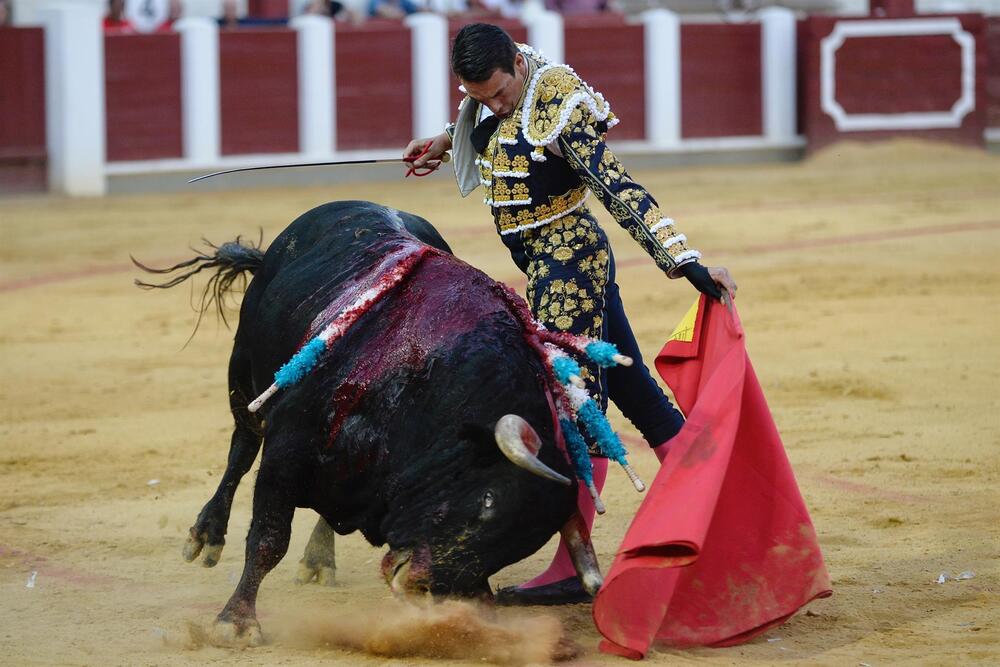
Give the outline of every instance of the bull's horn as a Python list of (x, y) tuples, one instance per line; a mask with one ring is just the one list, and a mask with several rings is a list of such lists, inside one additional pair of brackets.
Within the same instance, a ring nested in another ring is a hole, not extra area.
[(585, 590), (592, 595), (596, 595), (603, 583), (596, 555), (593, 549), (589, 534), (581, 514), (577, 511), (563, 527), (560, 532), (563, 540), (567, 547), (576, 570)]
[(389, 583), (390, 590), (396, 597), (400, 597), (406, 594), (406, 583), (408, 579), (411, 568), (411, 560), (408, 555), (403, 562), (397, 565)]
[(541, 440), (532, 427), (523, 419), (517, 415), (509, 414), (502, 417), (495, 426), (495, 439), (499, 448), (511, 462), (539, 476), (568, 486), (572, 484), (571, 480), (548, 467), (536, 457), (541, 445)]

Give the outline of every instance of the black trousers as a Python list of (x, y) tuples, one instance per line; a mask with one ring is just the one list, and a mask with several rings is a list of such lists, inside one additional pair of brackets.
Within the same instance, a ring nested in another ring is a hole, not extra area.
[[(533, 315), (549, 329), (598, 338), (615, 344), (621, 353), (633, 358), (633, 365), (602, 369), (591, 363), (581, 363), (588, 389), (605, 410), (609, 397), (652, 447), (657, 446), (676, 435), (685, 419), (665, 395), (644, 364), (639, 347), (627, 318), (616, 281), (614, 259), (606, 235), (585, 206), (577, 211), (546, 225), (501, 237), (517, 265), (528, 277), (527, 299)], [(592, 453), (597, 453), (589, 439)]]

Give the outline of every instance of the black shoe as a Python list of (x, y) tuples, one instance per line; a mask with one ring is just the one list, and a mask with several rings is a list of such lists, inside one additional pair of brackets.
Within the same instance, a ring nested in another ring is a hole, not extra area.
[(512, 586), (501, 588), (496, 591), (495, 604), (503, 606), (556, 605), (586, 603), (592, 602), (593, 598), (583, 587), (578, 577), (575, 576), (549, 584), (530, 588), (524, 588), (517, 586)]

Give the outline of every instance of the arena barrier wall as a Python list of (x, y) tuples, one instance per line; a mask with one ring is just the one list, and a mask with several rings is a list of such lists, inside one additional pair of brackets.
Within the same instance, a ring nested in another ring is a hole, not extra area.
[(385, 20), (367, 22), (358, 26), (336, 26), (336, 149), (341, 150), (376, 148), (396, 148), (398, 153), (413, 137), (413, 97), (411, 93), (412, 43), (411, 31), (399, 22)]
[(221, 150), (223, 155), (290, 153), (299, 150), (299, 112), (298, 45), (296, 31), (284, 29), (243, 29), (234, 31), (221, 31), (219, 35), (219, 66), (221, 126)]
[(746, 58), (747, 53), (759, 53), (763, 47), (760, 23), (741, 24), (695, 24), (683, 25), (681, 31), (681, 85), (683, 96), (681, 133), (683, 138), (711, 138), (731, 136), (760, 136), (763, 132), (763, 120), (762, 63), (760, 58)]
[[(564, 22), (565, 59), (585, 81), (605, 96), (621, 123), (613, 130), (615, 139), (644, 140), (646, 135), (645, 84), (645, 62), (644, 25), (628, 24), (622, 18), (598, 16), (565, 17)], [(594, 48), (595, 43), (602, 46), (598, 49)]]
[[(49, 188), (71, 194), (103, 194), (110, 179), (168, 172), (195, 172), (268, 163), (396, 156), (409, 139), (438, 133), (453, 116), (461, 94), (447, 64), (449, 43), (464, 22), (420, 13), (401, 21), (375, 20), (357, 27), (316, 16), (297, 17), (285, 28), (222, 30), (211, 19), (187, 18), (175, 23), (176, 35), (99, 37), (100, 3), (56, 4), (40, 12), (47, 33), (43, 41), (37, 29), (3, 41), (0, 62), (0, 92), (24, 88), (34, 106), (18, 124), (36, 129), (19, 159), (47, 165)], [(744, 23), (683, 22), (672, 12), (656, 8), (629, 22), (617, 16), (565, 17), (548, 11), (529, 14), (522, 22), (500, 21), (516, 40), (524, 40), (555, 61), (569, 61), (583, 78), (606, 95), (622, 122), (611, 134), (612, 145), (621, 152), (684, 156), (781, 151), (794, 154), (842, 138), (874, 138), (906, 132), (978, 145), (1000, 130), (1000, 20), (971, 15), (881, 19), (811, 18), (800, 22), (790, 10), (769, 7)], [(22, 42), (45, 52), (46, 74), (15, 53)], [(11, 132), (0, 130), (0, 155), (13, 156)], [(40, 133), (38, 104), (45, 104), (47, 132)], [(2, 187), (17, 181), (6, 170)], [(17, 77), (30, 77), (34, 88)]]
[(0, 28), (0, 194), (14, 192), (43, 191), (47, 185), (46, 162), (47, 158), (45, 116), (45, 69), (38, 64), (44, 62), (44, 34), (42, 28)]
[(141, 35), (106, 35), (104, 39), (105, 63), (106, 135), (107, 159), (112, 161), (169, 158), (182, 158), (183, 152), (181, 87), (181, 39), (176, 33)]
[(880, 139), (904, 135), (931, 138), (978, 146), (984, 146), (987, 112), (987, 44), (984, 18), (977, 14), (933, 15), (889, 19), (871, 18), (856, 19), (812, 18), (807, 21), (804, 65), (806, 81), (803, 124), (810, 152), (843, 138), (863, 140)]
[(986, 78), (987, 100), (986, 136), (989, 141), (1000, 142), (1000, 17), (990, 17), (986, 19), (985, 32), (987, 67)]

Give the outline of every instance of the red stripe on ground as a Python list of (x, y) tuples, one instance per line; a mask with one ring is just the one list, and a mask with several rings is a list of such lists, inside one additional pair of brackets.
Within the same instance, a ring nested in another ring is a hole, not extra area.
[[(857, 244), (933, 235), (994, 230), (1000, 229), (1000, 221), (985, 221), (943, 226), (939, 225), (905, 229), (856, 234), (824, 238), (799, 240), (782, 243), (725, 248), (719, 248), (712, 251), (713, 256), (731, 254), (762, 254), (786, 252), (795, 250)], [(647, 256), (641, 255), (616, 262), (616, 268), (625, 268), (650, 262)]]
[(922, 502), (924, 498), (867, 484), (840, 479), (824, 474), (811, 474), (810, 479), (840, 491), (845, 491), (868, 497), (881, 498), (906, 503)]
[[(133, 270), (140, 271), (133, 264), (114, 264), (112, 265), (101, 265), (84, 267), (67, 271), (44, 274), (0, 282), (0, 292), (13, 291), (57, 283), (67, 282), (78, 279), (125, 272)], [(179, 259), (175, 258), (149, 262), (147, 265), (155, 267), (162, 266), (171, 266), (187, 258)]]
[[(738, 202), (730, 204), (711, 204), (686, 207), (672, 208), (671, 215), (676, 219), (684, 219), (697, 216), (715, 215), (736, 210), (742, 214), (759, 214), (774, 211), (785, 211), (799, 209), (819, 210), (824, 209), (836, 209), (841, 211), (848, 206), (861, 206), (891, 202), (884, 194), (872, 193), (865, 195), (845, 196), (834, 200), (792, 199), (781, 201), (768, 200), (766, 204), (755, 204), (744, 202)], [(935, 203), (950, 202), (963, 202), (972, 200), (995, 199), (997, 194), (992, 190), (975, 190), (963, 193), (958, 192), (935, 199)], [(491, 224), (466, 226), (448, 231), (448, 238), (476, 237), (496, 234), (495, 226)], [(893, 200), (913, 200), (926, 195), (926, 190), (893, 193)]]

